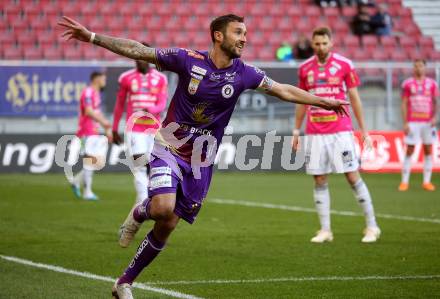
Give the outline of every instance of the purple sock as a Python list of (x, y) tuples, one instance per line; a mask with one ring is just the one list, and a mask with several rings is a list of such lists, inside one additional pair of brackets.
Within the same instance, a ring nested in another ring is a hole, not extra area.
[(165, 243), (157, 240), (154, 236), (153, 231), (150, 231), (145, 238), (141, 243), (133, 259), (124, 273), (118, 280), (118, 284), (128, 283), (131, 284), (145, 267), (149, 265), (165, 246)]
[(136, 207), (133, 211), (133, 217), (137, 222), (141, 223), (151, 218), (149, 212), (151, 200), (148, 198), (143, 201), (143, 202), (136, 206)]

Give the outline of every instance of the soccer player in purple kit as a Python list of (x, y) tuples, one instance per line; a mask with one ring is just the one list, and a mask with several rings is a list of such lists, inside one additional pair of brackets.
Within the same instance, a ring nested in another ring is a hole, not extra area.
[[(213, 161), (217, 148), (202, 146), (197, 142), (198, 138), (214, 138), (219, 145), (239, 96), (245, 89), (257, 89), (289, 102), (312, 105), (344, 114), (346, 102), (317, 97), (296, 87), (274, 81), (257, 68), (244, 63), (240, 58), (246, 42), (246, 27), (242, 17), (230, 14), (218, 17), (211, 22), (210, 30), (213, 47), (210, 51), (197, 51), (178, 48), (158, 49), (147, 47), (133, 40), (112, 37), (94, 33), (72, 19), (65, 17), (58, 24), (68, 29), (62, 34), (67, 40), (74, 39), (95, 44), (123, 56), (137, 60), (144, 60), (154, 64), (160, 69), (178, 73), (179, 81), (161, 130), (157, 137), (150, 164), (149, 197), (133, 209), (132, 217), (126, 220), (119, 242), (121, 246), (127, 247), (143, 222), (150, 219), (155, 221), (154, 227), (141, 243), (132, 261), (113, 286), (113, 297), (123, 299), (132, 298), (131, 284), (145, 267), (149, 265), (165, 246), (167, 240), (181, 217), (189, 223), (193, 223), (200, 209), (209, 187), (213, 168), (212, 163), (207, 167), (205, 161)], [(194, 164), (200, 164), (199, 173), (193, 173)], [(167, 131), (174, 124), (176, 129), (167, 137)], [(180, 144), (176, 147), (174, 140), (179, 140)]]

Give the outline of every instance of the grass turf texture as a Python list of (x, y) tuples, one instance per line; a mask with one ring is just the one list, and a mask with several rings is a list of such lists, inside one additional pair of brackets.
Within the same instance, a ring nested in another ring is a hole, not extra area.
[[(318, 227), (317, 214), (209, 203), (209, 198), (234, 199), (313, 208), (312, 193), (312, 179), (306, 175), (290, 173), (217, 173), (214, 177), (207, 202), (202, 209), (195, 224), (191, 226), (182, 221), (172, 236), (166, 249), (137, 279), (140, 283), (188, 280), (229, 280), (295, 277), (440, 275), (440, 224), (378, 218), (383, 234), (378, 244), (360, 244), (364, 222), (363, 217), (331, 216), (335, 240), (329, 244), (311, 244), (309, 240)], [(105, 276), (117, 277), (125, 269), (143, 236), (151, 228), (151, 222), (144, 225), (130, 249), (120, 249), (117, 244), (117, 230), (132, 205), (135, 195), (131, 176), (127, 174), (98, 174), (94, 178), (94, 191), (103, 199), (98, 202), (88, 202), (75, 199), (63, 175), (0, 175), (0, 254), (92, 273)], [(206, 298), (440, 298), (440, 278), (428, 280), (392, 280), (275, 282), (220, 284), (161, 285), (156, 286)], [(25, 266), (0, 259), (0, 298), (110, 298), (111, 283), (97, 281)], [(424, 192), (420, 187), (421, 175), (412, 175), (411, 189), (405, 193), (396, 192), (399, 175), (363, 175), (370, 189), (378, 213), (440, 219), (440, 192)], [(332, 209), (361, 212), (343, 176), (330, 176), (330, 190), (332, 198)], [(142, 290), (134, 290), (135, 298), (168, 298), (167, 296)], [(438, 175), (434, 175), (434, 183), (440, 186)]]

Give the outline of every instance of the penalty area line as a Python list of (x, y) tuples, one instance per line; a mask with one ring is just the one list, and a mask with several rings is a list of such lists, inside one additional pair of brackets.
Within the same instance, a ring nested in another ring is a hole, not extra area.
[[(283, 210), (299, 212), (313, 213), (316, 214), (316, 209), (312, 208), (308, 208), (296, 206), (284, 205), (279, 204), (263, 203), (251, 201), (239, 200), (234, 200), (215, 198), (210, 198), (206, 201), (209, 203), (212, 203), (228, 205), (235, 205), (249, 207), (263, 208)], [(424, 218), (408, 216), (396, 215), (390, 214), (376, 213), (376, 218), (392, 219), (406, 221), (423, 222), (440, 224), (440, 219), (430, 218)], [(364, 216), (363, 214), (350, 211), (331, 210), (331, 214), (345, 216), (350, 216), (355, 217)]]
[[(0, 255), (0, 258), (4, 260), (36, 268), (43, 269), (55, 272), (67, 274), (85, 278), (95, 280), (109, 282), (114, 283), (116, 279), (111, 277), (98, 275), (92, 273), (86, 272), (82, 272), (74, 270), (68, 269), (58, 266), (40, 263), (35, 262), (28, 260), (20, 258), (9, 256)], [(193, 299), (202, 299), (202, 298), (187, 294), (182, 293), (175, 291), (156, 287), (152, 287), (142, 283), (136, 283), (136, 282), (132, 284), (133, 288), (141, 289), (147, 291), (158, 293), (169, 296), (174, 298)]]
[(256, 279), (234, 280), (214, 280), (174, 281), (164, 281), (148, 282), (149, 285), (185, 285), (208, 284), (241, 284), (252, 283), (256, 284), (261, 283), (294, 282), (326, 281), (371, 281), (408, 280), (433, 280), (440, 279), (440, 275), (411, 275), (407, 276), (352, 276), (354, 277), (346, 276), (340, 276), (318, 277), (292, 277), (276, 278)]

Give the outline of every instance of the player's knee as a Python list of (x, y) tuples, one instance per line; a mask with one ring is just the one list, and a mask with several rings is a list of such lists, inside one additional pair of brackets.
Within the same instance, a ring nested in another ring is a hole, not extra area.
[(407, 156), (411, 156), (414, 152), (414, 146), (407, 146), (406, 154)]
[(318, 175), (314, 177), (315, 179), (315, 187), (322, 187), (326, 185), (327, 183), (327, 178), (326, 176)]
[(155, 202), (153, 201), (150, 208), (150, 215), (151, 215), (153, 219), (167, 219), (171, 218), (174, 213), (174, 204), (173, 202), (165, 201), (157, 201)]

